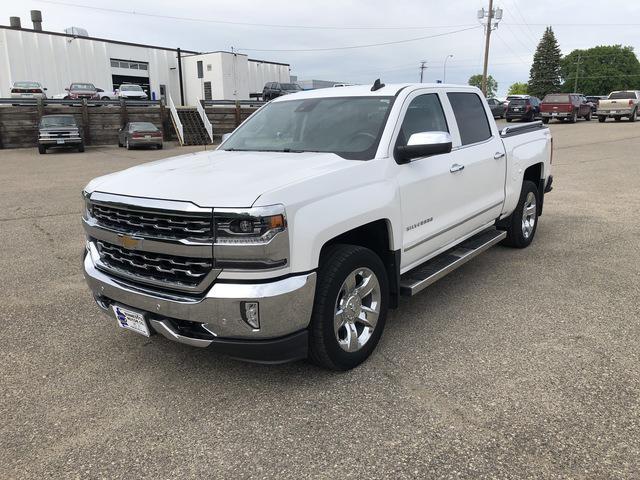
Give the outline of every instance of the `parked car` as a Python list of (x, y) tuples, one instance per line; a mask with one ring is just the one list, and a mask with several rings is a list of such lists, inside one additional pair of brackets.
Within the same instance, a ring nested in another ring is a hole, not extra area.
[(148, 96), (142, 88), (141, 86), (133, 84), (122, 84), (116, 91), (119, 98), (135, 100), (147, 100)]
[(592, 110), (592, 104), (586, 100), (584, 96), (579, 94), (563, 93), (547, 94), (543, 100), (540, 107), (543, 122), (548, 123), (551, 119), (566, 120), (571, 123), (575, 123), (579, 117), (589, 121), (591, 120)]
[(540, 117), (540, 101), (537, 97), (531, 96), (527, 96), (523, 98), (512, 98), (509, 102), (505, 114), (506, 121), (510, 122), (514, 120), (519, 120), (532, 121)]
[(39, 82), (31, 81), (15, 81), (11, 88), (10, 95), (12, 99), (35, 99), (40, 98), (45, 99), (47, 98), (46, 94), (47, 88), (43, 87)]
[(269, 101), (280, 96), (288, 94), (302, 91), (302, 88), (298, 84), (294, 83), (289, 83), (269, 82), (265, 84), (262, 96), (264, 101)]
[(115, 91), (103, 90), (105, 89), (99, 88), (95, 88), (98, 93), (101, 100), (113, 100), (117, 98), (117, 95)]
[(145, 146), (150, 147), (154, 146), (158, 149), (163, 149), (163, 140), (162, 133), (152, 122), (129, 122), (118, 131), (118, 147), (125, 147), (128, 149)]
[(509, 107), (508, 106), (511, 100), (516, 99), (528, 98), (530, 96), (522, 94), (521, 94), (517, 94), (515, 95), (511, 95), (507, 96), (504, 103), (505, 103), (505, 107)]
[(620, 121), (622, 117), (627, 117), (630, 122), (635, 122), (638, 115), (638, 109), (640, 102), (640, 91), (628, 90), (624, 91), (614, 91), (607, 98), (600, 101), (598, 107), (597, 114), (599, 122), (605, 122), (607, 118), (613, 117), (615, 121)]
[(505, 103), (495, 98), (488, 98), (486, 103), (488, 103), (494, 118), (505, 118), (506, 108)]
[(80, 152), (84, 152), (84, 143), (82, 135), (73, 115), (63, 115), (43, 115), (39, 124), (38, 147), (39, 154), (45, 154), (48, 149), (54, 147), (71, 147), (76, 148)]
[(591, 103), (592, 107), (592, 117), (596, 117), (597, 115), (596, 114), (598, 106), (600, 100), (608, 98), (605, 96), (587, 96), (585, 97), (587, 101), (587, 102)]
[(72, 83), (69, 87), (65, 89), (67, 93), (64, 99), (79, 99), (96, 100), (100, 99), (100, 95), (97, 89), (94, 84), (90, 83)]
[[(388, 309), (397, 307), (400, 295), (412, 296), (499, 241), (522, 249), (533, 241), (546, 192), (551, 189), (551, 131), (540, 123), (509, 126), (500, 131), (480, 90), (475, 87), (427, 84), (384, 85), (377, 81), (372, 85), (317, 90), (277, 98), (246, 120), (214, 151), (205, 151), (140, 165), (90, 181), (83, 191), (85, 202), (83, 222), (87, 237), (83, 260), (85, 277), (99, 307), (120, 326), (148, 337), (153, 331), (171, 340), (198, 347), (209, 347), (239, 359), (275, 363), (308, 357), (328, 369), (345, 370), (357, 366), (372, 353), (383, 331)], [(523, 274), (531, 273), (522, 261)], [(466, 275), (480, 275), (473, 268)]]

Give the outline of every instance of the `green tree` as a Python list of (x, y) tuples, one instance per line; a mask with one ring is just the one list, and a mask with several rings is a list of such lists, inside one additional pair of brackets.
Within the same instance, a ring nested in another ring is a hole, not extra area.
[[(494, 97), (498, 89), (498, 84), (496, 80), (490, 75), (488, 75), (487, 80), (487, 98)], [(471, 76), (468, 81), (468, 85), (474, 86), (481, 89), (482, 81), (482, 74), (477, 74)]]
[(539, 98), (543, 98), (546, 94), (560, 91), (561, 81), (560, 75), (561, 63), (561, 52), (557, 40), (551, 27), (547, 27), (538, 46), (534, 55), (533, 62), (530, 71), (530, 76), (528, 84), (528, 93)]
[(508, 95), (526, 95), (528, 92), (528, 84), (525, 82), (515, 82), (509, 87), (508, 91)]
[(564, 92), (578, 92), (587, 95), (605, 95), (615, 90), (640, 89), (640, 64), (631, 46), (611, 45), (613, 46), (599, 46), (584, 50), (574, 50), (563, 58), (561, 64), (561, 75), (564, 81), (562, 88)]

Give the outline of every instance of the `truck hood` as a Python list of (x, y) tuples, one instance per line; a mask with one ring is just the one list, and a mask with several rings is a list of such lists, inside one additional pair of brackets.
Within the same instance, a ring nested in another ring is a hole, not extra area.
[(251, 207), (262, 193), (325, 174), (347, 168), (357, 161), (344, 159), (332, 153), (313, 153), (236, 152), (219, 150), (184, 155), (137, 166), (92, 180), (85, 189), (89, 193), (96, 191), (113, 194), (158, 199), (188, 201), (202, 207)]

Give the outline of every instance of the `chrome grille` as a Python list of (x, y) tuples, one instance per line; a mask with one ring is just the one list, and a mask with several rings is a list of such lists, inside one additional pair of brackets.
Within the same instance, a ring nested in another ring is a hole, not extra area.
[(98, 225), (123, 233), (144, 237), (159, 238), (175, 240), (188, 240), (208, 243), (212, 242), (212, 215), (208, 213), (178, 212), (168, 211), (160, 212), (151, 210), (120, 208), (111, 205), (92, 203), (90, 207), (90, 213)]
[(203, 283), (213, 267), (212, 259), (181, 257), (171, 255), (129, 250), (119, 246), (98, 240), (96, 244), (101, 261), (106, 269), (112, 273), (126, 278), (167, 288), (175, 288), (187, 290), (196, 290), (199, 286), (207, 287)]

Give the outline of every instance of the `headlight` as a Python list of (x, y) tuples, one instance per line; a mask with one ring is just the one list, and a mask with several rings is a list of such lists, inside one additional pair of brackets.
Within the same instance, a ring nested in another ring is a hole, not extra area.
[(221, 268), (251, 270), (259, 270), (280, 268), (288, 264), (289, 244), (285, 210), (281, 204), (267, 207), (258, 207), (247, 209), (214, 209), (214, 255), (217, 267)]
[(87, 221), (90, 217), (90, 194), (83, 190), (82, 192), (83, 206), (82, 218), (86, 219)]

